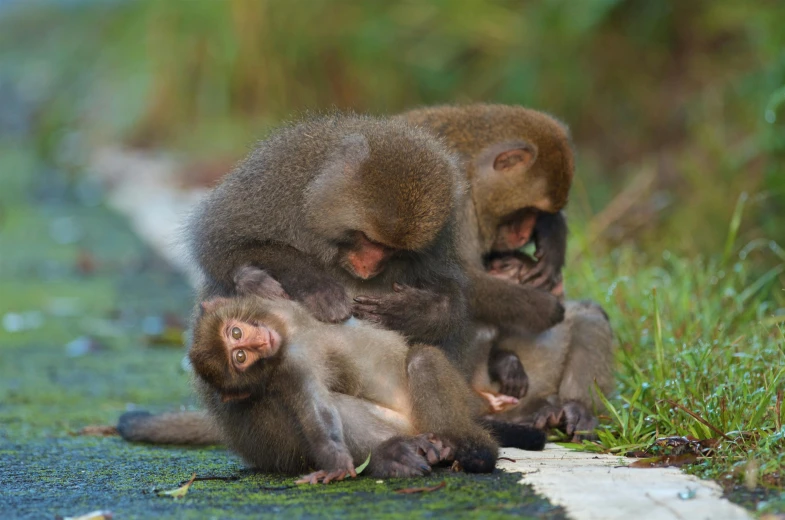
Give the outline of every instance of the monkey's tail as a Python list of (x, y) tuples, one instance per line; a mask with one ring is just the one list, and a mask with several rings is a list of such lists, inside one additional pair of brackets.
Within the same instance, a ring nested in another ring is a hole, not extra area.
[(154, 415), (144, 410), (124, 413), (119, 419), (117, 429), (121, 436), (127, 441), (155, 444), (168, 444), (193, 446), (223, 444), (219, 429), (205, 412), (179, 412)]
[(483, 419), (480, 423), (489, 430), (493, 436), (502, 447), (512, 447), (532, 451), (539, 451), (544, 448), (546, 441), (546, 434), (542, 431), (531, 426), (500, 421), (499, 420)]

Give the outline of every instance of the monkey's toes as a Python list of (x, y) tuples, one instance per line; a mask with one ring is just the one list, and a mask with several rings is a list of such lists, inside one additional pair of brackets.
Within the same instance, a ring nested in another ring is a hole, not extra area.
[(594, 431), (597, 425), (597, 419), (589, 408), (584, 404), (577, 401), (568, 401), (563, 404), (562, 412), (564, 416), (565, 428), (566, 435), (571, 435), (573, 442), (580, 442), (585, 439), (590, 439), (594, 437)]
[(315, 484), (322, 483), (327, 484), (334, 480), (341, 481), (348, 475), (352, 477), (357, 477), (355, 472), (344, 469), (336, 470), (329, 471), (322, 470), (311, 473), (302, 477), (295, 482), (297, 484)]
[(431, 441), (426, 434), (413, 437), (394, 437), (386, 441), (376, 448), (372, 454), (369, 470), (370, 475), (383, 478), (394, 477), (410, 477), (426, 475), (432, 471), (428, 459), (444, 460), (450, 454), (444, 451), (443, 445), (438, 441)]

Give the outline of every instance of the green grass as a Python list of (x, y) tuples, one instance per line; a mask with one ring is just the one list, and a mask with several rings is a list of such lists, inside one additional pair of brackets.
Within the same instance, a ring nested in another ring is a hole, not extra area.
[[(742, 482), (748, 461), (755, 461), (759, 467), (755, 483), (782, 489), (783, 444), (785, 411), (780, 405), (785, 384), (785, 314), (775, 314), (785, 296), (778, 278), (785, 268), (785, 250), (767, 240), (744, 245), (736, 243), (736, 234), (743, 217), (743, 196), (730, 220), (725, 254), (687, 259), (666, 251), (648, 254), (622, 246), (605, 255), (594, 254), (582, 240), (580, 225), (572, 237), (573, 260), (566, 275), (568, 295), (592, 298), (602, 303), (609, 315), (618, 341), (618, 397), (611, 399), (599, 435), (599, 445), (606, 451), (620, 454), (649, 447), (656, 438), (668, 436), (691, 436), (697, 439), (720, 439), (715, 454), (686, 469), (703, 477), (717, 479), (729, 490)], [(767, 506), (785, 511), (785, 502)]]

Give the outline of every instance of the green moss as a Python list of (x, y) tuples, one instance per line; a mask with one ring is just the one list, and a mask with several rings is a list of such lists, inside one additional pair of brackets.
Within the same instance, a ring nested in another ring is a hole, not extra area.
[[(16, 149), (8, 155), (0, 148), (0, 170), (13, 172), (3, 183), (0, 195), (6, 215), (0, 235), (0, 315), (31, 313), (41, 324), (13, 333), (0, 328), (0, 487), (3, 491), (0, 517), (45, 517), (80, 514), (97, 509), (110, 509), (123, 518), (258, 517), (265, 514), (304, 517), (382, 518), (386, 516), (495, 518), (501, 516), (561, 518), (561, 511), (534, 495), (530, 488), (518, 485), (519, 476), (501, 473), (479, 476), (441, 472), (426, 478), (377, 482), (366, 477), (327, 486), (293, 487), (291, 479), (245, 471), (237, 458), (222, 448), (184, 449), (131, 445), (115, 437), (105, 438), (74, 436), (74, 432), (89, 424), (112, 424), (130, 405), (159, 411), (193, 404), (188, 377), (180, 367), (183, 349), (146, 347), (141, 331), (144, 318), (170, 313), (185, 319), (191, 307), (191, 290), (135, 238), (123, 221), (101, 206), (80, 207), (69, 185), (56, 200), (39, 205), (35, 191), (42, 183), (35, 160)], [(183, 500), (155, 496), (154, 489), (172, 489), (195, 473), (200, 476), (239, 476), (237, 481), (197, 481)], [(80, 239), (63, 245), (52, 238), (51, 221), (66, 217), (79, 228)], [(433, 485), (447, 480), (447, 488), (421, 495), (397, 495), (395, 489)], [(80, 336), (92, 338), (94, 348), (75, 356), (66, 346)], [(78, 256), (86, 254), (95, 260), (95, 269), (86, 275), (75, 267)]]

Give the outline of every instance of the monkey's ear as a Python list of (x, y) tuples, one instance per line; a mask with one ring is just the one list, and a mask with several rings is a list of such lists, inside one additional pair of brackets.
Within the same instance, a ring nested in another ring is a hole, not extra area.
[(538, 151), (535, 145), (523, 140), (513, 140), (504, 142), (498, 142), (488, 146), (478, 154), (475, 163), (477, 173), (482, 177), (487, 177), (491, 182), (500, 174), (510, 174), (516, 172), (527, 172), (537, 159)]
[(527, 169), (536, 161), (536, 151), (533, 146), (528, 145), (524, 147), (509, 149), (502, 151), (495, 156), (493, 163), (493, 169), (498, 172), (502, 172), (510, 170), (514, 168)]
[(223, 297), (215, 297), (208, 300), (202, 301), (200, 304), (200, 310), (202, 314), (208, 313), (214, 311), (220, 307), (229, 303), (230, 299)]

